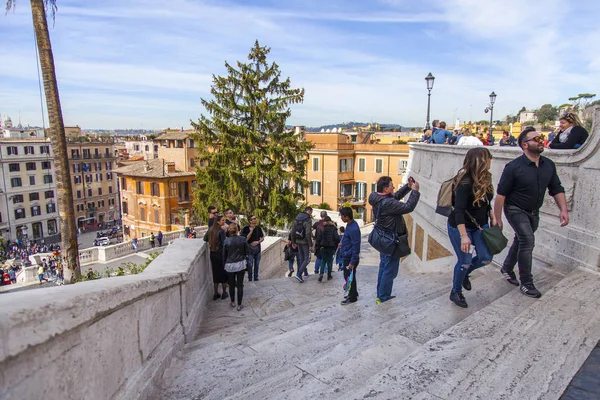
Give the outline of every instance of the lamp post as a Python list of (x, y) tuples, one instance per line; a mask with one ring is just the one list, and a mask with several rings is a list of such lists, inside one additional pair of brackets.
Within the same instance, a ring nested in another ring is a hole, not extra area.
[(490, 103), (487, 108), (486, 106), (485, 113), (490, 112), (490, 119), (489, 134), (492, 135), (493, 112), (493, 108), (496, 100), (497, 95), (493, 92), (489, 95), (490, 101)]
[(426, 129), (430, 129), (430, 100), (431, 92), (435, 78), (430, 72), (425, 79), (427, 84), (428, 95), (427, 114), (426, 125)]

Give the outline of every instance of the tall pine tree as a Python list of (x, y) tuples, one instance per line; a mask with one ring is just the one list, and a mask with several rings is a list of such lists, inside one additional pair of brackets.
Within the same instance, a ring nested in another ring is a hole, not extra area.
[(303, 189), (306, 185), (305, 173), (310, 145), (286, 128), (286, 119), (291, 116), (290, 105), (303, 102), (304, 89), (291, 88), (290, 78), (283, 80), (277, 63), (267, 64), (267, 57), (271, 48), (260, 46), (257, 40), (248, 57), (248, 63), (237, 62), (237, 68), (226, 62), (227, 76), (214, 76), (211, 91), (213, 99), (201, 101), (210, 116), (202, 115), (197, 123), (192, 122), (199, 151), (194, 205), (199, 215), (204, 216), (209, 205), (216, 205), (221, 210), (232, 208), (240, 213), (256, 215), (264, 224), (280, 227), (293, 219), (298, 210), (298, 203), (303, 200)]

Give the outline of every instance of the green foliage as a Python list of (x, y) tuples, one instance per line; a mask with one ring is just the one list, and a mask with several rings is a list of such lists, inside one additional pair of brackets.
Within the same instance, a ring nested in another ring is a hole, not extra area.
[(544, 124), (550, 121), (555, 121), (558, 116), (558, 108), (553, 106), (550, 104), (545, 104), (540, 107), (540, 109), (535, 112), (535, 114), (540, 124)]
[(235, 67), (226, 62), (227, 76), (214, 76), (211, 91), (212, 99), (201, 101), (209, 115), (202, 115), (197, 123), (191, 122), (196, 132), (193, 137), (198, 143), (198, 160), (205, 165), (196, 169), (197, 182), (194, 206), (202, 216), (209, 205), (216, 205), (221, 209), (232, 208), (244, 214), (254, 214), (267, 225), (281, 227), (294, 218), (298, 211), (298, 203), (303, 200), (303, 189), (308, 183), (305, 178), (309, 150), (313, 145), (303, 140), (291, 130), (286, 130), (286, 121), (291, 114), (290, 105), (304, 102), (304, 89), (292, 88), (289, 78), (283, 79), (277, 63), (268, 64), (267, 59), (270, 49), (259, 45), (257, 40), (248, 57), (249, 63), (238, 62)]
[(489, 125), (489, 121), (485, 120), (479, 120), (481, 121), (477, 121), (477, 125)]
[(351, 203), (348, 201), (347, 201), (341, 206), (345, 208), (346, 207), (351, 207)]
[(397, 140), (395, 140), (391, 143), (393, 144), (397, 144), (401, 145), (403, 144), (407, 144), (408, 142), (407, 140), (399, 139)]
[(505, 123), (508, 125), (510, 125), (512, 122), (513, 124), (517, 122), (518, 118), (517, 116), (509, 115), (507, 115), (505, 119)]
[(525, 126), (532, 126), (536, 125), (536, 121), (530, 120), (528, 121), (524, 121), (522, 125)]
[(413, 127), (411, 128), (410, 129), (411, 132), (415, 132), (415, 128)]
[[(137, 264), (133, 262), (122, 263), (116, 270), (112, 268), (107, 269), (105, 272), (106, 277), (122, 276), (129, 275), (138, 274), (144, 271), (146, 268), (159, 254), (158, 251), (150, 254), (148, 259), (146, 260), (144, 264)], [(99, 279), (102, 276), (98, 276)]]
[(327, 203), (322, 203), (317, 206), (318, 209), (327, 210), (332, 210), (331, 206)]
[(572, 97), (571, 96), (568, 100), (572, 102), (572, 105), (575, 110), (578, 110), (582, 108), (585, 109), (590, 103), (593, 98), (596, 97), (596, 94), (588, 93), (581, 93), (576, 96)]

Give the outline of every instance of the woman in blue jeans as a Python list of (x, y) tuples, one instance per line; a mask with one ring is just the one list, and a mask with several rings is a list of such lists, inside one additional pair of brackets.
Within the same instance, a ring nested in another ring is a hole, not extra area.
[[(461, 308), (469, 307), (461, 289), (472, 290), (469, 275), (475, 270), (492, 262), (492, 257), (483, 238), (482, 229), (495, 224), (491, 206), (494, 192), (490, 170), (492, 155), (486, 147), (477, 147), (468, 151), (463, 162), (463, 167), (454, 179), (453, 210), (448, 219), (448, 234), (457, 257), (457, 261), (454, 268), (453, 285), (449, 299)], [(473, 256), (473, 247), (477, 256)]]

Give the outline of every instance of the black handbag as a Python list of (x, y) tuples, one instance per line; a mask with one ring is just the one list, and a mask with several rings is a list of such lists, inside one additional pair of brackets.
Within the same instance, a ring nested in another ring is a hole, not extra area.
[(291, 243), (290, 245), (286, 245), (284, 248), (284, 261), (288, 261), (290, 259), (290, 255), (291, 249), (290, 250)]
[[(384, 255), (392, 256), (395, 258), (400, 258), (409, 255), (411, 251), (408, 241), (408, 234), (399, 235), (395, 232), (386, 230), (378, 226), (376, 222), (372, 232), (369, 235), (368, 241), (371, 245), (371, 246)], [(377, 222), (379, 219), (379, 215), (382, 205), (380, 204), (377, 211), (376, 220)]]
[(488, 249), (491, 254), (494, 255), (498, 254), (504, 250), (507, 246), (508, 240), (503, 234), (498, 225), (486, 228), (482, 228), (477, 222), (470, 214), (469, 212), (465, 210), (466, 214), (477, 227), (478, 229), (482, 230), (482, 235)]

